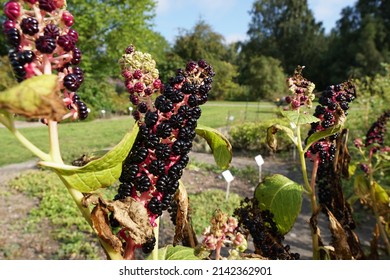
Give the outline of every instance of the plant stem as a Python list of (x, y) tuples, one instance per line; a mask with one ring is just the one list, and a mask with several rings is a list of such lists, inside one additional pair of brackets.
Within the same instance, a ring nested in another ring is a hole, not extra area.
[[(66, 187), (71, 196), (85, 219), (94, 231), (93, 224), (91, 218), (91, 213), (89, 208), (83, 206), (82, 203), (83, 198), (84, 200), (84, 195), (79, 191), (73, 188), (65, 181), (61, 175), (57, 174)], [(123, 260), (123, 258), (120, 253), (116, 252), (109, 244), (100, 238), (98, 237), (101, 244), (106, 253), (111, 260)]]
[(50, 142), (50, 154), (52, 158), (52, 162), (53, 161), (57, 163), (63, 163), (63, 161), (61, 155), (59, 142), (58, 127), (58, 123), (55, 121), (51, 120), (50, 119), (48, 123)]
[(159, 232), (160, 218), (158, 218), (155, 220), (156, 226), (153, 230), (154, 230), (154, 234), (155, 238), (156, 239), (154, 248), (152, 252), (153, 261), (154, 260), (158, 260), (158, 256), (159, 242)]
[[(302, 145), (301, 132), (300, 125), (297, 125), (296, 131), (297, 135), (297, 147), (299, 154), (301, 166), (302, 173), (304, 181), (304, 186), (308, 193), (311, 203), (311, 210), (313, 216), (316, 213), (317, 209), (317, 205), (315, 192), (314, 183), (310, 184), (308, 179), (306, 163), (304, 151)], [(311, 227), (312, 242), (313, 250), (313, 259), (316, 259), (315, 260), (320, 258), (319, 253), (319, 242), (317, 232)]]

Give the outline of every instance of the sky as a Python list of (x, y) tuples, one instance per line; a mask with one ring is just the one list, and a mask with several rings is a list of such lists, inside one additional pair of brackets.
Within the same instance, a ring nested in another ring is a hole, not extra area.
[[(157, 0), (157, 7), (154, 30), (160, 33), (172, 44), (180, 29), (191, 30), (200, 19), (204, 20), (207, 24), (211, 25), (214, 31), (223, 35), (227, 43), (245, 39), (251, 17), (248, 13), (252, 6), (254, 0)], [(336, 22), (340, 17), (341, 9), (347, 6), (352, 6), (356, 0), (308, 0), (309, 8), (312, 10), (317, 21), (322, 21), (326, 32), (328, 32), (334, 27)]]

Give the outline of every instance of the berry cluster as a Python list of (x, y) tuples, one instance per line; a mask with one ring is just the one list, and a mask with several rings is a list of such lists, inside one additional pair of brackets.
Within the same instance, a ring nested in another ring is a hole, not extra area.
[[(317, 106), (313, 115), (321, 120), (311, 124), (311, 128), (308, 133), (308, 137), (306, 139), (314, 133), (319, 131), (323, 131), (329, 128), (344, 122), (346, 116), (348, 115), (349, 103), (355, 99), (356, 95), (356, 91), (354, 85), (350, 82), (346, 82), (341, 84), (328, 87), (325, 91), (323, 91), (319, 99), (319, 104)], [(319, 159), (320, 165), (326, 162), (333, 162), (336, 150), (334, 141), (338, 136), (337, 132), (326, 139), (322, 139), (311, 146), (305, 156), (314, 161)]]
[(313, 93), (314, 87), (315, 89), (315, 84), (309, 81), (302, 76), (302, 70), (305, 68), (300, 66), (294, 71), (294, 76), (287, 79), (288, 88), (292, 95), (285, 97), (285, 101), (290, 105), (292, 110), (298, 110), (302, 106), (306, 105), (306, 107), (310, 108), (315, 97)]
[(264, 257), (275, 260), (277, 259), (284, 260), (295, 260), (300, 258), (299, 253), (290, 253), (290, 245), (283, 246), (282, 243), (284, 237), (278, 230), (276, 224), (273, 219), (273, 214), (267, 210), (262, 211), (258, 206), (256, 199), (251, 199), (246, 198), (241, 204), (239, 208), (235, 209), (234, 214), (238, 219), (239, 223), (238, 225), (245, 234), (249, 233), (252, 237), (256, 251), (256, 253)]
[(59, 83), (63, 96), (64, 104), (71, 112), (63, 118), (71, 117), (83, 120), (88, 116), (88, 109), (85, 103), (77, 96), (76, 92), (84, 80), (84, 73), (78, 65), (80, 64), (82, 55), (80, 50), (76, 46), (78, 39), (78, 32), (71, 28), (74, 22), (73, 16), (69, 11), (65, 10), (65, 1), (45, 0), (13, 0), (8, 2), (4, 6), (4, 11), (6, 18), (2, 25), (4, 33), (11, 48), (8, 56), (16, 78), (20, 82), (31, 77), (39, 75), (57, 73)]
[(243, 234), (238, 231), (238, 223), (237, 219), (233, 217), (229, 217), (224, 213), (220, 210), (216, 210), (211, 220), (211, 225), (204, 230), (202, 234), (204, 238), (201, 245), (201, 250), (211, 251), (218, 250), (216, 258), (219, 259), (219, 252), (222, 246), (231, 246), (240, 252), (246, 251), (247, 247), (247, 242)]
[(387, 122), (390, 118), (390, 110), (388, 110), (381, 115), (371, 126), (366, 135), (365, 144), (364, 142), (365, 147), (367, 147), (375, 143), (376, 143), (382, 146), (384, 145), (384, 139), (387, 129), (386, 124), (387, 126)]
[(129, 46), (119, 61), (127, 90), (129, 94), (129, 98), (134, 107), (133, 115), (139, 127), (139, 133), (131, 151), (123, 164), (122, 173), (119, 179), (120, 185), (115, 200), (124, 199), (129, 196), (143, 203), (148, 212), (151, 224), (155, 226), (155, 219), (169, 208), (174, 195), (179, 185), (179, 180), (189, 160), (188, 154), (191, 150), (198, 119), (202, 113), (199, 106), (207, 101), (214, 73), (211, 66), (201, 59), (198, 63), (189, 62), (184, 70), (178, 70), (177, 75), (164, 84), (159, 80), (155, 62), (150, 55), (135, 50), (133, 46)]
[[(334, 126), (343, 124), (348, 113), (349, 105), (356, 97), (356, 90), (354, 85), (350, 82), (344, 82), (344, 83), (330, 86), (325, 90), (324, 90), (319, 98), (319, 106), (318, 104), (313, 115), (319, 119), (319, 121), (311, 124), (311, 129), (309, 130), (307, 140), (309, 136), (319, 131), (323, 131)], [(332, 201), (336, 194), (335, 190), (330, 182), (335, 178), (334, 167), (334, 163), (336, 152), (336, 140), (340, 133), (335, 133), (312, 144), (305, 155), (309, 159), (314, 162), (318, 162), (318, 167), (316, 177), (316, 182), (320, 204), (325, 206), (332, 211)]]

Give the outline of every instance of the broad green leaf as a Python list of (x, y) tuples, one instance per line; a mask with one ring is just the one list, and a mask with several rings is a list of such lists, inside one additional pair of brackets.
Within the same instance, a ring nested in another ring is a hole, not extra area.
[(272, 212), (274, 216), (274, 220), (277, 225), (279, 230), (283, 235), (289, 232), (294, 224), (296, 219), (301, 211), (303, 187), (283, 175), (277, 174), (265, 178), (263, 182), (259, 184), (255, 191), (255, 198), (258, 200), (260, 209), (264, 210), (268, 210)]
[(375, 190), (375, 197), (376, 201), (380, 204), (384, 204), (384, 205), (388, 206), (390, 201), (389, 198), (389, 196), (383, 187), (381, 187), (375, 180), (374, 184)]
[(319, 121), (320, 120), (312, 115), (307, 114), (296, 111), (281, 111), (282, 115), (286, 117), (288, 120), (296, 125), (308, 124)]
[(307, 141), (306, 150), (314, 143), (318, 141), (323, 138), (330, 136), (337, 133), (341, 131), (342, 127), (342, 125), (335, 125), (323, 131), (320, 131), (316, 132), (311, 135), (310, 136)]
[(128, 132), (121, 141), (120, 143), (102, 157), (90, 162), (84, 166), (80, 167), (65, 165), (61, 165), (50, 162), (40, 162), (40, 165), (48, 167), (52, 169), (73, 188), (85, 193), (94, 191), (98, 189), (112, 185), (120, 176), (122, 168), (122, 163), (130, 152), (138, 133), (138, 126), (134, 125), (132, 132)]
[(62, 100), (59, 94), (58, 85), (58, 77), (55, 75), (40, 75), (28, 79), (15, 86), (0, 93), (0, 109), (4, 109), (12, 113), (30, 118), (44, 118), (58, 121), (61, 120), (62, 116), (66, 114), (66, 109)]
[(199, 125), (196, 129), (197, 134), (205, 139), (210, 147), (213, 153), (216, 164), (222, 169), (228, 168), (231, 162), (232, 158), (232, 147), (230, 143), (226, 137), (221, 133), (219, 131), (209, 127)]
[[(172, 246), (174, 245), (169, 245), (167, 246), (159, 249), (158, 252), (158, 260), (201, 260), (195, 255), (194, 251), (194, 248), (186, 247), (180, 245)], [(152, 261), (152, 254), (150, 254), (147, 259)]]

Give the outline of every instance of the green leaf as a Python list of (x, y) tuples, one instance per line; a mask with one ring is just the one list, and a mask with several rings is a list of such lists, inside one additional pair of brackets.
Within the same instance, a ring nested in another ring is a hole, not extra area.
[(285, 117), (291, 122), (298, 126), (299, 125), (305, 124), (309, 124), (314, 122), (318, 122), (320, 120), (312, 115), (310, 115), (305, 113), (301, 113), (297, 111), (281, 111), (281, 114)]
[(290, 231), (295, 222), (296, 219), (301, 211), (302, 201), (302, 194), (304, 191), (303, 187), (283, 175), (277, 174), (265, 178), (263, 182), (259, 184), (255, 191), (255, 197), (259, 202), (260, 209), (264, 210), (268, 210), (272, 212), (274, 216), (274, 220), (276, 223), (281, 234), (285, 234)]
[(50, 162), (40, 162), (40, 165), (51, 168), (65, 181), (73, 188), (82, 192), (86, 193), (94, 191), (98, 189), (112, 185), (120, 176), (122, 168), (122, 163), (125, 159), (131, 150), (137, 136), (139, 129), (137, 125), (134, 125), (132, 132), (128, 132), (121, 141), (120, 143), (102, 157), (92, 161), (82, 167), (78, 167), (66, 165), (62, 165)]
[(198, 125), (196, 129), (197, 134), (205, 139), (210, 147), (213, 153), (216, 164), (222, 169), (228, 168), (231, 162), (232, 158), (232, 146), (228, 140), (223, 134), (216, 130), (212, 128), (200, 125)]
[(342, 127), (342, 125), (335, 125), (323, 131), (319, 131), (314, 133), (308, 138), (306, 147), (308, 147), (305, 150), (309, 148), (312, 144), (318, 141), (323, 138), (330, 136), (337, 133), (341, 131)]
[(4, 109), (9, 112), (30, 118), (44, 118), (59, 121), (62, 117), (67, 112), (62, 99), (59, 94), (58, 85), (58, 77), (55, 75), (40, 75), (28, 79), (15, 86), (0, 93), (0, 109)]
[(375, 180), (374, 182), (375, 197), (376, 201), (380, 204), (383, 204), (387, 206), (388, 206), (390, 201), (389, 196), (383, 187), (381, 187)]
[(362, 174), (357, 174), (354, 179), (354, 191), (357, 196), (359, 196), (360, 199), (367, 199), (370, 193), (370, 188), (368, 179)]
[[(186, 247), (180, 245), (172, 246), (174, 245), (169, 245), (167, 246), (159, 249), (158, 252), (158, 260), (201, 260), (195, 255), (194, 248)], [(152, 254), (150, 254), (147, 259), (148, 260), (152, 260)]]

